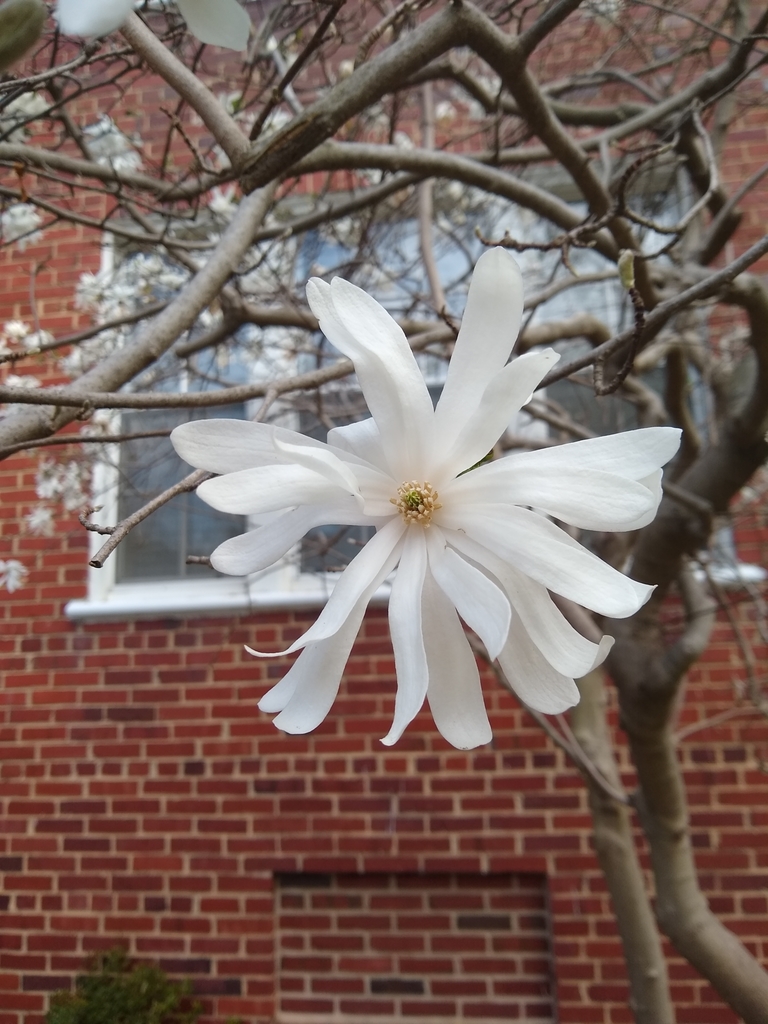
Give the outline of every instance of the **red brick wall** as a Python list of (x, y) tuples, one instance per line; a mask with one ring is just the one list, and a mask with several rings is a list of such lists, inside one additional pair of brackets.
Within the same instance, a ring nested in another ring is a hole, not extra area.
[[(157, 959), (174, 974), (192, 976), (212, 1021), (238, 1014), (250, 1023), (271, 1019), (276, 991), (286, 1001), (285, 915), (285, 875), (332, 874), (337, 891), (375, 892), (384, 881), (420, 894), (424, 914), (439, 886), (482, 888), (506, 876), (511, 887), (536, 882), (539, 903), (546, 892), (558, 1019), (564, 1024), (619, 1024), (630, 1021), (621, 952), (602, 880), (590, 848), (589, 821), (581, 779), (535, 725), (490, 681), (487, 687), (495, 738), (490, 748), (465, 754), (447, 747), (423, 712), (394, 750), (381, 747), (393, 704), (393, 667), (383, 611), (369, 615), (337, 702), (325, 724), (311, 737), (282, 736), (256, 708), (256, 701), (283, 666), (250, 658), (242, 642), (283, 643), (306, 625), (309, 615), (264, 614), (249, 620), (142, 621), (95, 625), (72, 625), (44, 593), (60, 563), (50, 548), (26, 590), (0, 604), (4, 677), (0, 724), (0, 851), (2, 924), (0, 934), (0, 1024), (37, 1024), (52, 990), (69, 984), (88, 953), (122, 941), (134, 956)], [(768, 959), (768, 842), (768, 778), (762, 769), (768, 723), (746, 712), (689, 737), (682, 745), (698, 865), (714, 908), (762, 959)], [(734, 705), (730, 679), (742, 669), (728, 626), (722, 625), (704, 667), (692, 675), (682, 723), (706, 719)], [(682, 1024), (733, 1024), (735, 1019), (690, 968), (672, 958), (674, 994)], [(84, 555), (80, 533), (62, 537), (62, 562)], [(457, 953), (448, 980), (461, 984), (478, 979)], [(532, 937), (518, 916), (508, 932), (515, 939)], [(436, 974), (425, 979), (424, 1002), (437, 998)], [(481, 936), (487, 953), (500, 934), (490, 928)], [(468, 934), (453, 917), (449, 933), (464, 942)], [(372, 943), (375, 930), (360, 928), (361, 942)], [(338, 918), (331, 926), (337, 936), (350, 933)], [(486, 1006), (504, 993), (486, 990)], [(425, 882), (410, 890), (416, 874)]]
[(394, 874), (340, 875), (307, 873), (277, 875), (276, 938), (279, 1018), (288, 1021), (309, 1013), (350, 1023), (365, 1015), (420, 1020), (430, 1016), (440, 1019), (520, 1020), (548, 1024), (555, 1021), (552, 997), (552, 969), (544, 876), (525, 874)]

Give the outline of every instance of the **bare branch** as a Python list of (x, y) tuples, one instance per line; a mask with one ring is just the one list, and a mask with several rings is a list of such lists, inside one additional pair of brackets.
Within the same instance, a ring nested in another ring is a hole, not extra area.
[(0, 142), (0, 161), (48, 171), (58, 171), (76, 177), (90, 178), (118, 186), (125, 186), (155, 195), (163, 201), (168, 202), (192, 199), (203, 193), (222, 180), (222, 176), (204, 175), (192, 183), (165, 181), (137, 171), (130, 171), (71, 156), (48, 149), (44, 149), (20, 143)]
[[(694, 303), (711, 297), (730, 284), (735, 278), (768, 252), (768, 234), (724, 268), (712, 273), (672, 298), (660, 303), (648, 314), (643, 334), (642, 345), (647, 344), (673, 316)], [(567, 377), (594, 363), (597, 358), (609, 356), (631, 342), (634, 336), (634, 327), (622, 332), (586, 356), (577, 358), (568, 363), (553, 370), (545, 377), (542, 386)]]
[(238, 168), (242, 165), (249, 151), (249, 143), (240, 128), (205, 85), (168, 50), (136, 14), (131, 13), (123, 24), (121, 31), (126, 40), (147, 63), (151, 67), (182, 96), (199, 115), (208, 129), (227, 155), (233, 167)]
[[(94, 568), (102, 568), (106, 560), (130, 531), (173, 498), (180, 494), (195, 490), (200, 483), (215, 475), (203, 470), (195, 470), (181, 481), (168, 488), (159, 495), (116, 526), (109, 528), (110, 535), (109, 539), (88, 563)], [(87, 528), (93, 529), (93, 525)]]
[[(91, 390), (102, 394), (104, 388), (119, 388), (171, 347), (181, 333), (191, 326), (199, 314), (219, 292), (250, 245), (255, 227), (261, 223), (271, 203), (276, 186), (272, 186), (244, 199), (240, 205), (238, 217), (225, 232), (205, 265), (154, 320), (145, 325), (129, 347), (118, 350), (80, 378), (67, 389), (53, 389), (64, 392), (69, 409), (25, 409), (7, 416), (0, 424), (0, 448), (26, 440), (47, 436), (58, 430), (77, 416), (77, 410), (88, 409)], [(80, 396), (79, 404), (74, 398)]]

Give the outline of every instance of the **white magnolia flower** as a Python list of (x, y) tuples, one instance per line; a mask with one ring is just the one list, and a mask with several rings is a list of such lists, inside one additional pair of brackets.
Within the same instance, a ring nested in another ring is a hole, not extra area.
[(30, 328), (23, 321), (17, 320), (6, 321), (3, 327), (2, 332), (5, 337), (13, 342), (20, 343), (30, 334)]
[(4, 560), (0, 559), (0, 587), (5, 587), (10, 594), (22, 587), (28, 575), (28, 571), (22, 563), (15, 559), (10, 559)]
[(84, 127), (83, 132), (87, 137), (88, 147), (91, 154), (101, 166), (110, 167), (117, 171), (134, 172), (142, 169), (142, 158), (135, 147), (143, 145), (140, 136), (128, 137), (108, 115), (101, 115), (95, 122)]
[(25, 517), (28, 531), (35, 535), (49, 537), (53, 536), (54, 532), (54, 518), (52, 509), (43, 505), (38, 505), (33, 507)]
[(32, 244), (42, 237), (42, 233), (36, 230), (42, 222), (42, 218), (33, 204), (26, 203), (16, 203), (7, 207), (0, 216), (0, 235), (6, 243), (17, 241), (19, 250), (24, 250), (28, 244)]
[(73, 511), (84, 506), (87, 502), (86, 486), (89, 475), (88, 468), (73, 460), (66, 463), (58, 463), (48, 459), (43, 459), (38, 466), (36, 477), (36, 495), (43, 500), (60, 500), (67, 511)]
[(225, 188), (216, 186), (211, 191), (208, 206), (212, 213), (229, 222), (237, 211), (237, 199), (235, 187), (231, 185)]
[(49, 104), (41, 94), (30, 90), (21, 94), (5, 106), (0, 116), (0, 129), (4, 136), (4, 141), (13, 142), (24, 142), (28, 135), (28, 126), (30, 122), (49, 109)]
[(41, 384), (40, 380), (31, 374), (9, 374), (6, 378), (4, 383), (9, 387), (30, 388), (39, 388)]
[(551, 591), (605, 616), (625, 617), (637, 611), (653, 589), (616, 571), (570, 537), (549, 516), (586, 530), (635, 530), (653, 520), (661, 495), (661, 468), (679, 446), (679, 430), (651, 428), (510, 456), (478, 466), (558, 357), (553, 350), (531, 351), (507, 363), (523, 313), (522, 282), (513, 258), (496, 248), (479, 259), (443, 391), (436, 410), (404, 333), (376, 301), (345, 280), (310, 281), (307, 291), (311, 307), (332, 344), (352, 361), (373, 418), (329, 431), (327, 445), (291, 431), (243, 421), (213, 420), (191, 422), (177, 428), (171, 436), (178, 453), (194, 466), (223, 474), (200, 485), (198, 495), (215, 508), (237, 514), (281, 513), (257, 529), (222, 543), (211, 556), (214, 568), (229, 574), (245, 574), (265, 569), (288, 551), (311, 528), (325, 524), (374, 525), (378, 531), (343, 572), (318, 619), (285, 653), (304, 650), (285, 677), (260, 700), (261, 710), (278, 713), (274, 724), (292, 734), (314, 729), (328, 714), (370, 597), (397, 567), (388, 607), (398, 683), (393, 724), (383, 743), (393, 744), (427, 699), (441, 735), (458, 748), (472, 748), (491, 739), (476, 663), (460, 620), (474, 630), (524, 703), (544, 713), (559, 713), (579, 701), (575, 682), (606, 657), (613, 638), (594, 644), (575, 631), (552, 601)]
[(105, 285), (105, 278), (101, 275), (86, 271), (82, 273), (76, 286), (74, 304), (76, 309), (85, 310), (91, 310), (96, 308), (102, 299)]
[[(202, 42), (241, 51), (247, 47), (251, 24), (249, 16), (236, 0), (176, 0), (179, 10), (187, 24), (188, 30)], [(56, 16), (61, 30), (65, 34), (86, 37), (98, 37), (106, 35), (119, 28), (134, 8), (136, 0), (58, 0)]]
[(457, 110), (453, 103), (447, 100), (442, 100), (436, 104), (434, 114), (437, 125), (444, 129), (450, 127), (456, 119), (458, 115)]
[(54, 336), (47, 330), (42, 329), (30, 333), (20, 342), (27, 351), (34, 351), (44, 346), (51, 344), (54, 340)]

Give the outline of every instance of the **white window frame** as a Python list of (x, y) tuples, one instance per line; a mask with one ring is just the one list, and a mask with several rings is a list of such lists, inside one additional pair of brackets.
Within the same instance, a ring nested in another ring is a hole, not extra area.
[[(339, 577), (339, 573), (305, 573), (300, 570), (300, 543), (275, 566), (247, 576), (221, 576), (209, 579), (193, 578), (118, 582), (116, 576), (117, 559), (113, 553), (100, 570), (89, 565), (86, 597), (68, 602), (64, 613), (74, 621), (93, 621), (178, 615), (213, 615), (251, 614), (261, 610), (302, 610), (322, 607), (327, 601)], [(108, 454), (112, 458), (95, 463), (92, 488), (102, 506), (97, 518), (99, 525), (113, 526), (117, 523), (119, 489), (118, 446), (114, 444)], [(89, 536), (89, 558), (93, 558), (106, 541), (103, 535), (91, 532)], [(371, 604), (386, 604), (391, 588), (387, 581), (374, 595)]]

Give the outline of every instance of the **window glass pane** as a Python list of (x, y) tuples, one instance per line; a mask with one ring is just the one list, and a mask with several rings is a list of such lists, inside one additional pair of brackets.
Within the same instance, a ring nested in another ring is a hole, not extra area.
[[(187, 555), (207, 555), (224, 540), (242, 533), (246, 527), (244, 517), (217, 512), (191, 493), (177, 496), (130, 532), (117, 551), (117, 582), (204, 577), (213, 578), (216, 574), (207, 566), (186, 564)], [(177, 456), (168, 437), (127, 441), (121, 446), (118, 515), (120, 521), (135, 512), (154, 497), (190, 473), (192, 469)], [(122, 425), (125, 433), (170, 429), (190, 419), (216, 417), (218, 410), (202, 410), (188, 414), (174, 410), (150, 410), (122, 415)], [(245, 411), (241, 407), (227, 411), (228, 418), (243, 417)]]

